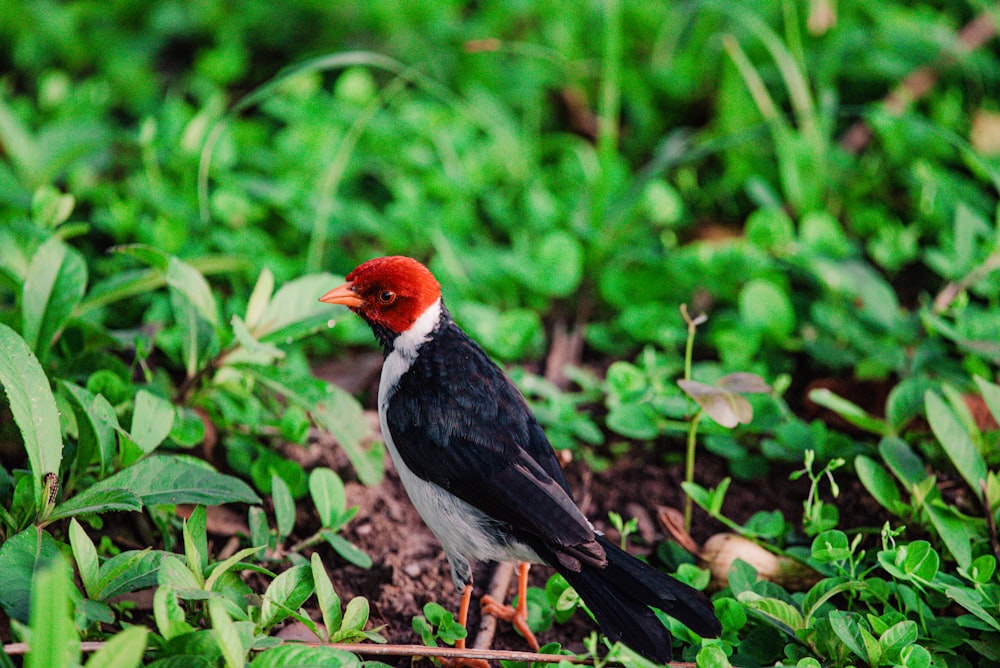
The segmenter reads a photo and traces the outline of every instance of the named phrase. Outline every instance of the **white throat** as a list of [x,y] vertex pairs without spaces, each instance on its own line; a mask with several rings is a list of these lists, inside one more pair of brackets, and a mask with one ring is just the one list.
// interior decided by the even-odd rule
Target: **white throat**
[[394,393],[400,378],[410,367],[419,354],[420,346],[426,341],[440,320],[442,305],[439,297],[421,314],[407,330],[396,337],[393,343],[393,349],[384,361],[380,381],[378,403],[381,413],[389,397]]

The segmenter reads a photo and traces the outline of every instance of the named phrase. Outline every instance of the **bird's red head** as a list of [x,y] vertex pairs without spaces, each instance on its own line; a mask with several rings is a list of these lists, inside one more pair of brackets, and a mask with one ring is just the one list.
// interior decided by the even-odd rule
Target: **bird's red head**
[[344,305],[361,315],[373,325],[398,334],[405,332],[424,312],[441,297],[440,285],[428,269],[416,260],[402,256],[386,256],[372,259],[358,266],[346,276],[346,282],[322,296],[320,302]]

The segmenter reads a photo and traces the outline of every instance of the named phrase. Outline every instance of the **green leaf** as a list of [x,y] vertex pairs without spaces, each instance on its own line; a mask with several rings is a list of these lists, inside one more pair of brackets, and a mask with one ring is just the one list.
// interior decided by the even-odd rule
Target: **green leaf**
[[50,522],[70,517],[119,511],[134,512],[142,510],[142,501],[135,493],[127,489],[103,486],[99,488],[95,485],[72,497],[56,507],[46,518]]
[[733,668],[728,657],[723,649],[716,645],[708,645],[700,648],[696,656],[696,664],[697,668]]
[[207,590],[214,590],[216,582],[226,573],[238,565],[245,559],[260,552],[265,549],[266,545],[259,545],[240,550],[223,561],[213,564],[210,570],[210,573],[206,579],[204,587]]
[[157,576],[158,585],[168,585],[172,587],[183,597],[191,590],[201,590],[203,582],[199,580],[196,574],[183,562],[175,556],[168,554],[161,559]]
[[856,655],[860,658],[867,660],[867,654],[864,643],[861,637],[861,630],[858,620],[858,616],[854,613],[844,612],[840,610],[833,610],[829,616],[829,621],[834,632],[839,639]]
[[248,302],[246,314],[244,319],[246,327],[252,330],[256,329],[266,309],[269,305],[274,286],[274,274],[265,266],[261,271]]
[[168,553],[146,549],[123,552],[106,560],[100,567],[100,578],[96,588],[98,592],[97,600],[105,601],[118,595],[152,586],[157,584],[160,562]]
[[837,530],[827,530],[818,535],[814,540],[812,544],[811,551],[813,558],[820,562],[824,562],[843,561],[851,557],[851,551],[848,539],[844,532]]
[[880,442],[878,447],[880,456],[895,476],[908,490],[920,483],[927,478],[927,473],[922,460],[914,452],[907,442],[895,436],[886,436]]
[[903,565],[904,571],[910,576],[924,583],[931,583],[938,571],[940,559],[937,553],[927,540],[917,540],[905,545],[906,555]]
[[153,610],[158,632],[167,641],[195,630],[186,620],[186,615],[181,605],[175,589],[171,584],[162,584],[155,589],[153,600]]
[[328,273],[306,274],[281,286],[267,304],[260,316],[258,322],[250,323],[251,314],[248,306],[247,324],[251,332],[257,339],[267,342],[285,343],[297,338],[297,334],[306,331],[296,325],[328,320],[332,315],[345,311],[341,308],[332,310],[330,305],[318,301],[318,297],[343,282],[343,278]]
[[144,505],[175,504],[192,504],[215,505],[234,502],[260,504],[260,499],[247,484],[237,478],[219,473],[202,464],[181,456],[153,455],[144,458],[125,469],[95,484],[90,491],[100,491],[116,488],[125,488],[137,495]]
[[793,307],[787,292],[767,279],[751,279],[741,290],[738,301],[741,321],[747,328],[761,332],[777,341],[783,341],[789,338],[794,331],[796,324],[796,319]]
[[135,398],[135,403],[130,432],[131,436],[145,454],[148,454],[158,447],[169,434],[171,430],[175,416],[175,409],[170,402],[145,390],[139,390]]
[[288,613],[276,604],[294,611],[298,609],[309,597],[313,592],[313,582],[311,568],[303,565],[293,567],[279,574],[270,584],[264,594],[260,612],[260,626],[265,629],[269,629],[287,617]]
[[295,503],[287,485],[281,477],[275,473],[271,479],[271,491],[278,533],[281,540],[288,536],[293,531],[295,520]]
[[184,521],[183,528],[183,537],[185,549],[185,555],[188,566],[200,581],[204,579],[204,574],[208,564],[208,551],[206,526],[207,520],[206,507],[198,505],[192,512],[189,518]]
[[226,610],[225,603],[220,599],[211,597],[208,601],[208,608],[213,630],[217,643],[223,654],[227,668],[244,668],[247,651],[243,646],[238,630]]
[[564,231],[559,230],[547,233],[537,245],[533,246],[532,261],[530,268],[530,285],[533,290],[542,294],[557,297],[568,296],[578,289],[583,273],[584,251],[579,241],[572,235]]
[[987,472],[987,465],[968,432],[945,402],[934,391],[927,391],[925,398],[928,421],[934,434],[958,471],[966,481],[975,496],[980,495],[980,483],[986,480]]
[[367,569],[372,566],[372,561],[371,557],[344,538],[335,532],[328,529],[324,529],[320,532],[323,537],[339,555],[349,562],[361,568]]
[[893,478],[882,466],[866,455],[858,455],[855,459],[855,469],[860,481],[872,496],[877,501],[885,508],[896,515],[901,515],[906,512],[907,506],[903,501],[898,488]]
[[945,506],[939,501],[932,501],[923,505],[935,528],[947,548],[962,569],[968,569],[972,562],[972,541],[980,541],[981,537],[971,519],[960,514],[953,508]]
[[676,382],[685,393],[695,401],[709,417],[722,426],[730,429],[742,424],[747,424],[751,422],[753,417],[753,410],[748,400],[741,396],[718,387],[687,379],[681,379]]
[[340,630],[343,618],[340,599],[335,590],[327,572],[318,554],[313,552],[310,563],[314,586],[327,635],[328,641],[336,631]]
[[184,295],[195,308],[200,317],[215,327],[219,327],[218,307],[209,285],[203,274],[191,265],[175,257],[169,257],[166,272],[166,281],[169,286]]
[[659,433],[659,426],[653,409],[646,404],[627,403],[613,406],[606,417],[606,423],[608,428],[619,435],[638,440],[653,440]]
[[353,631],[363,631],[368,620],[370,611],[368,599],[359,596],[354,598],[349,601],[345,609],[341,629]]
[[918,628],[916,622],[909,620],[904,620],[895,624],[880,635],[879,642],[882,650],[882,654],[894,662],[900,660],[902,650],[917,641],[918,635]]
[[66,563],[60,559],[53,559],[42,566],[35,575],[31,593],[31,608],[30,619],[31,631],[30,650],[25,659],[25,668],[46,668],[77,665],[80,657],[79,637],[72,618],[72,586]]
[[77,469],[84,470],[93,460],[99,464],[99,470],[102,475],[108,470],[116,450],[116,439],[114,427],[104,418],[109,410],[113,415],[113,409],[103,397],[93,394],[84,388],[65,380],[59,380],[59,385],[73,410],[79,430],[77,461]]
[[995,420],[1000,424],[1000,385],[988,381],[978,376],[973,377],[987,406]]
[[6,540],[0,547],[0,582],[4,583],[0,590],[0,604],[9,617],[23,623],[28,621],[33,578],[43,565],[61,558],[58,545],[48,533],[34,526],[32,526]]
[[865,410],[856,404],[835,394],[826,388],[812,389],[808,394],[809,400],[832,411],[851,424],[859,428],[877,435],[884,435],[887,431],[887,426],[885,422],[868,414]]
[[749,609],[758,613],[774,622],[787,633],[794,635],[798,631],[805,628],[804,620],[800,611],[790,604],[782,600],[763,596],[752,591],[744,591],[738,594],[737,599]]
[[86,265],[79,253],[69,247],[59,237],[52,237],[39,247],[31,261],[23,288],[22,302],[24,340],[42,362],[46,359],[50,345],[82,298],[86,287],[87,275]]
[[309,483],[310,494],[320,519],[322,527],[330,528],[341,517],[346,509],[346,497],[344,485],[339,475],[327,467],[319,467],[310,472]]
[[92,655],[85,665],[86,668],[133,668],[141,665],[146,646],[149,631],[143,626],[132,626],[116,634],[107,640],[99,650]]
[[0,323],[0,382],[6,393],[11,412],[21,434],[31,467],[36,508],[42,508],[45,500],[42,496],[42,480],[46,473],[59,473],[62,454],[62,444],[58,411],[46,376],[38,360],[25,343],[10,327]]
[[990,604],[991,610],[987,610],[984,604],[981,594],[974,590],[963,587],[951,586],[944,589],[944,593],[950,598],[963,608],[971,613],[997,631],[1000,631],[1000,621],[995,612],[995,603]]
[[69,528],[69,536],[73,554],[87,596],[92,599],[96,599],[99,592],[97,588],[99,577],[99,563],[97,551],[90,538],[76,519],[72,519]]
[[271,648],[259,654],[250,664],[251,668],[285,668],[291,666],[327,666],[339,668],[360,668],[362,664],[359,658],[355,655],[333,647],[323,646],[307,646],[286,644]]

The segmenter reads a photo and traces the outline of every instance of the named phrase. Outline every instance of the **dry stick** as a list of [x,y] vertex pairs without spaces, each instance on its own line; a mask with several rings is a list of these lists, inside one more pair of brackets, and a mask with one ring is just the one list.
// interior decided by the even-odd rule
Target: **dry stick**
[[[913,103],[928,93],[937,81],[940,70],[954,63],[957,55],[964,55],[975,50],[983,45],[997,33],[997,18],[988,11],[982,13],[962,28],[957,37],[957,54],[941,53],[936,62],[916,69],[909,75],[890,93],[883,100],[884,109],[891,115],[899,116]],[[840,140],[840,147],[851,154],[859,153],[870,143],[872,136],[872,130],[864,120],[860,120],[850,127]]]

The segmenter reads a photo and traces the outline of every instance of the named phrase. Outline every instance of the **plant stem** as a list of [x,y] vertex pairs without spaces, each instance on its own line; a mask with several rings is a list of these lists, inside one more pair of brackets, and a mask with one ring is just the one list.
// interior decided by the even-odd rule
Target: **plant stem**
[[[687,438],[687,447],[685,461],[685,481],[691,484],[694,480],[695,462],[695,458],[697,439],[697,431],[698,425],[704,415],[704,411],[700,409],[690,421]],[[686,496],[684,508],[684,527],[686,531],[690,531],[693,508],[693,502],[691,496]]]

